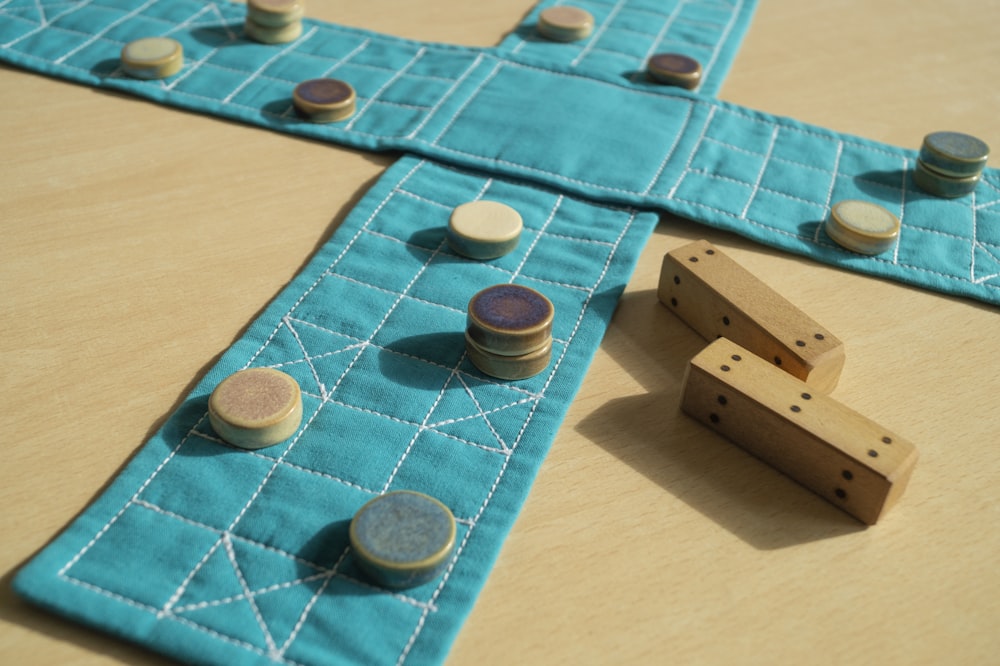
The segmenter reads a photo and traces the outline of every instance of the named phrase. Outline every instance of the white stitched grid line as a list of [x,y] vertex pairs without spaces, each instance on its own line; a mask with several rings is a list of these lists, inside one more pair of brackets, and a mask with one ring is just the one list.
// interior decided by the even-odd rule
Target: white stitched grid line
[[562,204],[564,199],[563,195],[559,195],[551,209],[549,215],[536,235],[521,261],[515,270],[511,275],[509,279],[509,283],[513,283],[524,267],[530,256],[540,239],[556,216],[558,211]]
[[243,592],[244,598],[250,607],[255,619],[263,634],[268,650],[268,655],[271,657],[277,656],[277,647],[266,623],[254,599],[254,596],[248,584],[238,563],[236,555],[229,535],[224,533],[222,539],[225,552],[234,571]]
[[56,64],[60,64],[72,56],[100,39],[111,30],[144,10],[156,2],[158,0],[148,0],[144,4],[138,7],[109,24],[101,31],[93,35],[87,40],[83,42],[53,61]]
[[407,71],[415,65],[423,56],[427,51],[426,47],[421,47],[414,56],[376,91],[358,111],[354,115],[344,129],[350,131],[357,122],[368,110],[371,106],[392,84],[405,75]]
[[730,18],[720,38],[714,47],[712,55],[707,65],[703,68],[702,73],[703,79],[707,79],[711,74],[721,52],[729,37],[736,23],[737,18],[743,13],[743,6],[744,0],[738,0],[737,4],[733,5],[734,9],[730,14]]
[[660,179],[666,166],[669,162],[681,139],[681,137],[685,135],[693,114],[694,105],[686,105],[684,119],[682,123],[680,131],[677,132],[671,145],[653,177],[649,182],[643,192],[643,195],[648,195]]
[[690,169],[695,156],[702,142],[706,136],[712,121],[717,107],[712,106],[707,115],[701,131],[692,148],[683,169],[679,175],[677,180],[667,195],[667,199],[673,199],[677,191]]
[[[480,508],[462,541],[456,549],[456,554],[444,573],[441,580],[431,597],[431,603],[435,602],[448,581],[460,556],[489,504],[505,474],[507,468],[541,401],[534,404],[511,447],[511,454],[505,460]],[[542,389],[543,394],[557,373],[563,360],[569,352],[570,347],[587,313],[593,295],[606,275],[621,242],[632,225],[637,215],[633,212],[615,242],[615,246],[609,254],[595,285],[580,311],[566,346],[556,361]],[[424,611],[421,615],[416,627],[403,649],[397,660],[397,666],[401,666],[406,660],[425,624],[428,612]]]
[[474,100],[483,89],[500,71],[503,65],[503,61],[498,61],[491,71],[476,87],[461,106],[455,112],[448,122],[432,140],[423,142],[435,147],[441,139],[450,129],[463,112]]
[[2,48],[10,48],[27,38],[32,36],[51,26],[51,24],[68,15],[85,8],[92,4],[92,0],[83,0],[83,1],[70,7],[52,18],[51,20],[44,21],[39,23],[38,27],[23,34],[12,40],[3,44]]
[[758,173],[749,197],[739,217],[745,218],[760,188],[766,169],[768,165],[776,143],[780,127],[776,125],[771,134],[769,146],[762,164]]
[[[824,206],[824,219],[831,212],[832,199],[838,176],[841,157],[843,153],[843,142],[838,142],[835,157],[833,171],[829,188],[828,189]],[[817,226],[813,240],[818,243],[823,224],[821,221]]]
[[339,558],[322,584],[316,591],[302,612],[286,641],[277,652],[278,658],[283,658],[289,647],[293,644],[313,607],[331,581],[346,557],[350,551],[350,547],[344,549]]
[[227,104],[239,94],[243,90],[253,83],[269,66],[297,48],[309,40],[317,32],[318,28],[314,26],[309,31],[265,61],[259,68],[254,71],[238,86],[228,95],[221,100],[221,104]]
[[441,107],[455,92],[461,85],[478,67],[482,61],[484,56],[481,52],[473,62],[452,85],[438,101],[428,112],[420,123],[408,134],[406,138],[413,138],[426,126]]
[[903,224],[905,212],[906,200],[906,182],[909,174],[908,159],[903,157],[903,166],[901,176],[901,182],[899,190],[900,195],[899,210],[899,216],[900,228],[899,233],[895,241],[893,251],[893,264],[898,264],[899,258],[899,250],[904,231]]
[[[650,46],[645,53],[642,59],[642,63],[646,63],[655,52],[673,25],[688,0],[678,0],[674,7],[654,38]],[[638,79],[642,75],[637,72],[634,76],[634,80]],[[690,114],[690,107],[687,112]]]
[[596,32],[591,37],[585,46],[569,64],[572,67],[577,67],[599,40],[621,10],[626,0],[618,0],[614,5]]

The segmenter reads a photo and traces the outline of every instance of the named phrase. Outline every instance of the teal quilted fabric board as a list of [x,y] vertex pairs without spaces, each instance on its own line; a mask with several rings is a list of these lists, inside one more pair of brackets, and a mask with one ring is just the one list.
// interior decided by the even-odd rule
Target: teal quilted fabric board
[[[727,104],[707,96],[720,84],[752,14],[753,2],[626,0],[582,3],[598,20],[591,38],[560,50],[534,37],[534,18],[545,2],[496,49],[476,49],[415,42],[308,20],[301,38],[289,44],[271,46],[253,43],[242,34],[243,7],[232,3],[203,3],[190,0],[86,0],[74,3],[10,0],[0,6],[6,20],[0,28],[0,58],[49,74],[124,91],[161,102],[286,132],[371,150],[401,150],[457,165],[542,183],[598,201],[661,210],[738,233],[768,245],[861,272],[992,303],[1000,301],[1000,171],[988,168],[974,194],[951,201],[922,192],[911,179],[917,151],[882,144]],[[900,218],[903,229],[896,247],[875,259],[856,256],[836,246],[820,228],[832,204],[848,197],[879,202]],[[351,81],[359,93],[359,111],[346,123],[315,126],[296,117],[290,101],[292,88],[303,79],[326,75]],[[135,81],[119,71],[118,53],[135,34],[168,35],[183,43],[187,61],[181,73],[164,82]],[[704,57],[709,71],[700,91],[689,93],[652,85],[638,74],[648,53],[665,48]]]
[[[915,153],[713,100],[752,16],[753,1],[579,1],[598,21],[591,38],[571,45],[538,40],[533,27],[544,1],[495,49],[476,49],[415,42],[310,20],[293,43],[267,47],[244,38],[242,5],[188,0],[0,0],[0,58],[36,71],[262,127],[365,149],[406,152],[362,200],[330,241],[226,354],[102,496],[17,576],[16,589],[40,605],[186,661],[201,663],[440,663],[483,584],[583,376],[659,210],[667,211],[847,268],[995,303],[1000,302],[1000,175],[989,169],[973,196],[951,202],[916,190],[910,175]],[[444,500],[459,520],[458,548],[441,580],[395,594],[376,587],[358,571],[347,542],[347,521],[366,499],[406,487]],[[464,310],[472,293],[504,281],[532,286],[556,305],[553,360],[547,371],[529,381],[503,382],[477,372],[463,354]],[[278,368],[294,376],[304,391],[305,417],[298,433],[282,445],[250,453],[221,443],[206,419],[207,394],[232,371],[261,366]],[[444,243],[444,226],[454,205],[480,198],[504,201],[520,211],[527,228],[516,253],[481,263],[457,257]],[[835,246],[820,229],[832,203],[845,197],[877,200],[902,218],[903,233],[893,250],[873,259],[852,255]],[[300,80],[322,76],[347,79],[358,89],[358,112],[342,124],[314,125],[295,117],[290,92]],[[186,61],[180,73],[164,81],[137,81],[122,75],[117,58],[122,46],[136,36],[168,35],[183,43]],[[682,51],[703,61],[706,74],[699,90],[691,93],[650,85],[641,72],[650,53]]]

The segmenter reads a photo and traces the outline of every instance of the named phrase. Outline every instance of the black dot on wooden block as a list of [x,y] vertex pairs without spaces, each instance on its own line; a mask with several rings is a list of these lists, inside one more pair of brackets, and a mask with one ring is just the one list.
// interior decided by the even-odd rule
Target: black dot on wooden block
[[775,356],[774,360],[774,364],[780,366],[782,363],[781,357]]
[[738,362],[742,360],[742,357],[739,355],[735,354],[731,356],[731,359]]
[[818,333],[814,335],[814,338],[821,341],[825,339],[825,336],[823,335],[824,334]]
[[797,405],[792,405],[790,408],[792,412],[796,412],[797,413],[801,411],[801,407],[800,407]]
[[843,470],[842,475],[844,479],[849,481],[853,479],[853,473],[849,470]]
[[805,341],[799,340],[797,340],[795,344],[799,347],[805,347],[806,345]]
[[671,305],[675,307],[678,305],[678,302],[676,298],[671,298],[670,301]]
[[728,402],[726,397],[723,395],[719,395],[717,399],[718,403],[721,405],[725,406]]
[[722,318],[722,320],[724,325],[729,326],[731,322],[727,315]]
[[713,423],[717,423],[721,420],[720,419],[718,415],[712,412],[709,416],[709,420]]
[[710,255],[714,255],[715,253],[715,251],[711,249],[707,249],[706,252],[706,254]]
[[726,365],[724,365],[720,366],[720,368],[723,372],[727,372],[730,371],[730,366]]
[[675,285],[679,285],[681,281],[680,280],[679,276],[675,275],[673,278],[673,280]]
[[882,442],[886,444],[890,444],[892,443],[892,439],[890,437],[886,436],[882,438]]
[[693,257],[689,257],[689,261],[693,263],[695,263],[699,261],[698,257],[692,256]]
[[802,393],[801,396],[804,400],[811,400],[812,397],[811,394],[807,393]]
[[875,450],[873,449],[868,451],[868,455],[873,458],[878,457],[879,453]]
[[835,489],[835,494],[839,499],[844,500],[846,500],[847,496],[847,492],[840,488]]

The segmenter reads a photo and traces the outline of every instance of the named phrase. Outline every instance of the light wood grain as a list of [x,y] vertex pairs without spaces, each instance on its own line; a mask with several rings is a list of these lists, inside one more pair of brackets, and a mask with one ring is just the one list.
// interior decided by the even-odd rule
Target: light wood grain
[[[797,664],[991,664],[1000,652],[1000,541],[998,309],[838,270],[668,217],[648,244],[604,342],[488,582],[452,651],[450,664],[572,663]],[[0,357],[3,406],[0,535],[4,581],[86,505],[172,410],[192,384],[301,267],[394,156],[364,154],[172,109],[0,67],[0,122],[4,159],[0,164]],[[683,370],[704,342],[656,301],[661,258],[671,248],[704,237],[842,337],[850,352],[834,396],[920,445],[921,459],[902,502],[874,529],[862,529],[856,521],[677,411]],[[972,133],[999,147],[1000,3],[905,0],[763,1],[721,95],[726,100],[889,143],[917,148],[926,132],[948,128]],[[474,45],[492,45],[529,10],[530,0],[313,2],[309,15],[408,37]],[[28,607],[0,590],[0,663],[85,665],[165,663],[154,656]]]
[[708,341],[721,337],[726,337],[808,384],[816,391],[830,392],[836,385],[845,361],[844,345],[841,340],[806,313],[707,241],[701,240],[678,247],[664,255],[657,291],[659,301]]
[[723,435],[767,463],[866,524],[873,525],[902,495],[918,457],[917,449],[907,440],[833,398],[816,393],[805,383],[780,370],[767,360],[725,338],[719,338],[695,356],[686,370],[681,405],[683,412]]

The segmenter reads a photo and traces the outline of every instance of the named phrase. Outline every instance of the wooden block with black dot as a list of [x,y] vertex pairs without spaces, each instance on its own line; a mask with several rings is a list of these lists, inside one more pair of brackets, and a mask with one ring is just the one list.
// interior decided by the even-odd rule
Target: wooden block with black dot
[[809,386],[729,340],[722,338],[712,343],[692,360],[686,372],[681,406],[683,411],[866,524],[874,524],[898,499],[905,487],[918,457],[917,451],[911,443],[832,398],[814,392]]
[[843,343],[809,316],[707,241],[701,239],[666,253],[663,261],[658,289],[658,299],[708,341],[725,336],[809,385],[817,392],[829,392],[836,386],[845,360]]

